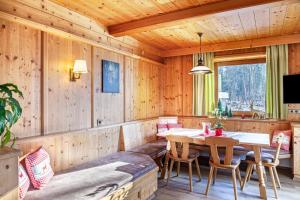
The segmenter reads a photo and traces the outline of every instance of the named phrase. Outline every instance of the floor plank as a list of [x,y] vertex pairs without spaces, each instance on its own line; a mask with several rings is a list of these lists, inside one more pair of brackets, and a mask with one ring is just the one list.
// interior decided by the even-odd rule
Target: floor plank
[[[159,180],[159,188],[156,194],[155,200],[197,200],[201,199],[214,200],[227,200],[234,199],[234,195],[231,176],[229,173],[222,171],[218,174],[215,185],[211,186],[209,193],[207,197],[204,194],[206,188],[208,172],[208,168],[201,167],[201,171],[203,175],[202,181],[199,183],[196,174],[193,174],[193,181],[194,191],[189,193],[189,182],[187,170],[186,168],[182,168],[182,171],[179,177],[175,177],[176,173],[171,174],[174,176],[170,179],[168,186],[165,180]],[[279,175],[282,186],[282,188],[278,189],[279,199],[284,200],[300,200],[300,182],[296,182],[292,180],[289,176],[289,171],[285,170],[278,170]],[[243,191],[240,190],[239,183],[238,186],[238,200],[246,200],[259,199],[259,193],[258,182],[256,178],[254,173],[252,178],[247,184]],[[268,199],[275,199],[274,190],[273,192],[271,180],[267,170],[268,178],[267,187],[267,191]],[[242,171],[242,178],[244,178],[244,174]]]

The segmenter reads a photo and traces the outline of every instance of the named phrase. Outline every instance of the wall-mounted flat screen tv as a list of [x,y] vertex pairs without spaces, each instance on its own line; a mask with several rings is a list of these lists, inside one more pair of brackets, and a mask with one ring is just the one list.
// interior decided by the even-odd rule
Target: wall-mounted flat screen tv
[[297,75],[287,75],[283,76],[283,100],[285,104],[296,104],[300,103],[300,74],[295,74]]

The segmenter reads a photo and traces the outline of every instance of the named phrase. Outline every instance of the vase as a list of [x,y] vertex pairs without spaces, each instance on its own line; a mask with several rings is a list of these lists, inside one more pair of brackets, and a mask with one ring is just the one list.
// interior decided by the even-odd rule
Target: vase
[[215,136],[222,136],[223,128],[216,128],[215,131]]
[[209,135],[210,134],[211,124],[210,122],[202,122],[203,132],[205,135]]

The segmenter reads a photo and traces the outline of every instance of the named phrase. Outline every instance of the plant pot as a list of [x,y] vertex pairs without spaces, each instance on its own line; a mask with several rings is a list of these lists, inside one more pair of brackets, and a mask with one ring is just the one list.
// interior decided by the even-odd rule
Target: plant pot
[[3,181],[3,185],[1,182],[0,196],[0,199],[18,199],[18,157],[20,154],[19,150],[7,147],[2,147],[4,148],[0,148],[0,165],[1,167],[0,180]]
[[222,136],[223,130],[223,128],[216,128],[215,131],[215,136]]

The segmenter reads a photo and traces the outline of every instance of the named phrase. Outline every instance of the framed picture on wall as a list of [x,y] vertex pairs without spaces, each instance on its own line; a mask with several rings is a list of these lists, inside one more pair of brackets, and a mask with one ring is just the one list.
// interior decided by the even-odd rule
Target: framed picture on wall
[[114,62],[106,60],[102,60],[102,92],[105,93],[119,93],[120,91],[120,70],[119,63]]

